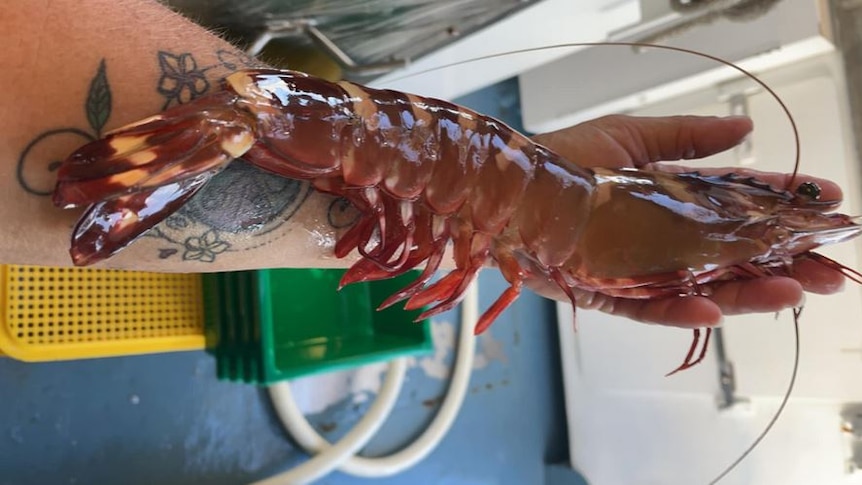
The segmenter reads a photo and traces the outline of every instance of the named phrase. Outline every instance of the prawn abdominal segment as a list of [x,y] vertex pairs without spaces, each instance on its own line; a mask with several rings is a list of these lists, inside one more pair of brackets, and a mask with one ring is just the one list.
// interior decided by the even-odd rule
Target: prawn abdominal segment
[[[362,256],[345,274],[341,284],[389,278],[424,264],[425,269],[416,281],[384,302],[383,307],[405,300],[407,309],[431,305],[421,318],[453,308],[482,267],[495,262],[510,286],[480,319],[475,331],[482,332],[517,298],[526,279],[543,278],[574,299],[574,289],[635,300],[705,293],[710,282],[755,277],[784,269],[822,244],[839,242],[859,235],[860,226],[847,216],[827,213],[836,204],[816,200],[819,191],[809,186],[799,193],[773,189],[748,178],[623,169],[586,169],[590,161],[566,160],[498,121],[444,101],[392,91],[371,89],[347,82],[333,83],[292,71],[254,70],[237,72],[226,79],[221,90],[115,131],[73,153],[60,168],[53,202],[60,207],[90,206],[73,233],[71,254],[76,265],[91,264],[111,256],[180,207],[216,173],[237,157],[279,176],[311,180],[316,189],[346,198],[363,214],[338,241],[334,252],[341,258],[356,250]],[[437,282],[430,282],[451,242],[456,268]]]

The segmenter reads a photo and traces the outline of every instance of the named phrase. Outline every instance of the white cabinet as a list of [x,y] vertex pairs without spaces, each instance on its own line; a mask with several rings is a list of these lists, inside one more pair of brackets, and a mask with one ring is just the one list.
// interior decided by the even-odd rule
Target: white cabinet
[[[544,132],[560,128],[605,114],[639,109],[650,104],[700,90],[719,82],[737,77],[739,73],[710,60],[694,56],[653,49],[636,50],[628,47],[606,46],[585,49],[526,71],[519,77],[525,129],[534,132]],[[751,22],[717,21],[692,28],[660,43],[700,51],[737,63],[746,68],[758,72],[774,67],[788,64],[832,50],[825,0],[781,0],[766,14]],[[653,25],[658,19],[652,18],[628,27],[627,32],[638,33],[638,25]],[[642,0],[643,4],[666,4],[666,1]],[[624,37],[612,40],[631,40]]]

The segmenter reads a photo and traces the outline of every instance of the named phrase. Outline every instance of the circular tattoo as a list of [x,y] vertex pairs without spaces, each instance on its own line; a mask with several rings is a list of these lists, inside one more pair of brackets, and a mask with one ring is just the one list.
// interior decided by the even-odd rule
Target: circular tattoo
[[220,231],[232,233],[253,231],[260,232],[286,211],[287,208],[294,204],[301,191],[302,182],[272,175],[261,171],[245,163],[231,163],[222,173],[215,177],[188,203],[178,213],[200,222]]
[[[182,258],[210,262],[221,252],[248,249],[262,245],[279,236],[262,237],[277,229],[296,212],[310,192],[310,184],[269,174],[237,159],[210,181],[180,210],[166,219],[156,232],[156,236],[183,246]],[[173,251],[164,257],[174,255]]]
[[56,180],[56,171],[63,161],[56,158],[57,153],[69,154],[86,143],[93,141],[94,137],[85,131],[73,128],[64,128],[48,131],[43,133],[31,141],[22,152],[18,161],[16,175],[21,186],[30,194],[46,196],[52,193]]
[[340,197],[333,200],[328,207],[327,216],[328,223],[333,227],[337,229],[345,228],[353,225],[359,218],[361,214],[346,198]]

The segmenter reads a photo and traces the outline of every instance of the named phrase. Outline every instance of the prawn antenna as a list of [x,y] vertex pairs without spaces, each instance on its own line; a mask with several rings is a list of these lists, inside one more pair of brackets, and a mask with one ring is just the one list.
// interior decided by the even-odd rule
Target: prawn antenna
[[742,454],[709,482],[709,485],[715,485],[733,471],[756,448],[772,429],[786,406],[792,393],[797,378],[800,352],[799,317],[802,311],[802,307],[793,309],[794,331],[794,340],[795,344],[793,368],[787,389],[785,393],[778,409],[764,429]]
[[800,138],[796,122],[789,109],[779,95],[765,82],[749,71],[729,61],[713,55],[685,48],[659,44],[617,41],[603,41],[599,42],[586,42],[566,43],[512,50],[510,51],[485,55],[441,65],[388,79],[392,82],[397,81],[479,61],[505,57],[507,56],[551,50],[578,47],[601,46],[613,46],[637,48],[652,48],[683,53],[711,60],[731,68],[744,75],[763,88],[778,104],[785,114],[791,126],[794,140],[794,169],[784,189],[789,190],[795,183],[800,164],[801,151],[800,146]]
[[[578,47],[601,46],[612,46],[636,48],[651,48],[682,53],[708,59],[733,69],[750,79],[764,89],[777,103],[785,114],[790,124],[794,140],[794,166],[792,174],[788,179],[784,189],[788,190],[795,184],[800,164],[801,152],[799,131],[795,120],[786,104],[772,88],[751,72],[729,61],[716,56],[686,48],[658,44],[617,41],[565,43],[546,46],[527,48],[485,55],[445,64],[388,79],[392,82],[474,62],[513,55],[537,52],[548,50]],[[795,345],[793,368],[787,390],[778,409],[764,429],[746,450],[709,483],[715,485],[733,471],[755,449],[771,430],[781,415],[792,393],[798,373],[800,340],[798,319],[801,313],[800,309],[793,309]],[[812,253],[812,258],[839,271],[852,280],[862,283],[862,274],[846,267],[819,254]]]

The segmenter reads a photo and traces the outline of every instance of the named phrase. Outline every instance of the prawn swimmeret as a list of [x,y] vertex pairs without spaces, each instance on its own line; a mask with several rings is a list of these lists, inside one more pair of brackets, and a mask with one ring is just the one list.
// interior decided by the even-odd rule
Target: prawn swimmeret
[[[330,82],[297,72],[261,69],[236,72],[225,79],[220,90],[119,129],[77,150],[60,166],[53,202],[61,208],[90,206],[74,228],[70,253],[76,265],[87,265],[111,256],[182,206],[214,175],[237,157],[280,176],[310,180],[316,189],[348,199],[363,215],[336,243],[335,255],[342,258],[357,249],[362,257],[345,274],[341,284],[389,278],[425,264],[417,280],[384,302],[384,307],[406,299],[407,309],[431,305],[422,318],[453,308],[482,267],[493,261],[511,285],[479,320],[476,333],[484,331],[518,296],[526,277],[547,278],[574,301],[576,289],[617,297],[639,299],[705,294],[709,283],[787,273],[793,262],[806,257],[846,273],[854,272],[812,251],[816,247],[857,237],[862,229],[851,217],[831,212],[839,201],[820,200],[818,186],[807,182],[795,190],[775,189],[747,178],[627,169],[585,168],[534,142],[500,122],[447,102],[393,91],[376,90],[348,82]],[[429,283],[451,241],[456,268],[438,281]],[[680,371],[700,361],[706,350],[695,356],[698,332]]]

